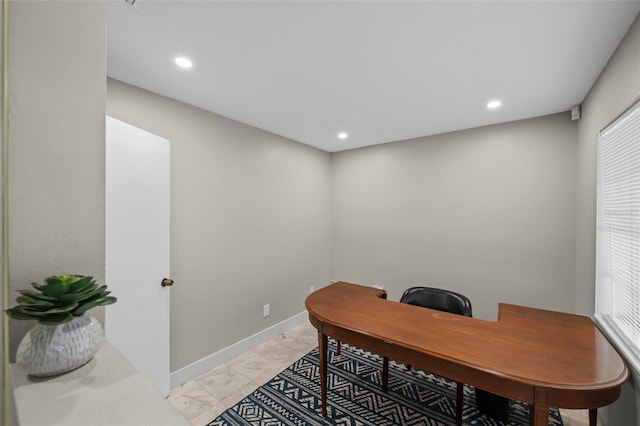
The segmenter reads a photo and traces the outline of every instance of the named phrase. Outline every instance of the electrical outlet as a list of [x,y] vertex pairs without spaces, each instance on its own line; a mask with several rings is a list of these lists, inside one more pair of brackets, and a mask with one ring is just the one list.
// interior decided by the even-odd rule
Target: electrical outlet
[[268,317],[270,314],[270,306],[269,304],[265,304],[263,307],[263,317]]
[[313,293],[315,291],[315,287],[314,286],[310,286],[309,290],[309,294]]

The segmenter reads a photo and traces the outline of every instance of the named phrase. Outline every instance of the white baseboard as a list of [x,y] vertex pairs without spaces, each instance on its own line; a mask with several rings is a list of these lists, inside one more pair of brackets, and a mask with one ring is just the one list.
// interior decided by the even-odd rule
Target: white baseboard
[[175,371],[170,374],[170,388],[173,389],[189,381],[194,379],[208,371],[221,365],[227,361],[253,348],[279,334],[306,321],[308,317],[307,311],[303,311],[285,320],[244,339]]

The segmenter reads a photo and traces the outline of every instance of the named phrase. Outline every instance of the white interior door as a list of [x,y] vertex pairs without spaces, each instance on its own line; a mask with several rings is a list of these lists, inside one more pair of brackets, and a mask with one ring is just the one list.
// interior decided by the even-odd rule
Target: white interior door
[[105,335],[154,385],[164,397],[170,392],[169,302],[170,289],[161,285],[163,278],[169,278],[170,142],[163,138],[108,116],[106,122],[106,260],[105,282],[118,301],[105,309]]

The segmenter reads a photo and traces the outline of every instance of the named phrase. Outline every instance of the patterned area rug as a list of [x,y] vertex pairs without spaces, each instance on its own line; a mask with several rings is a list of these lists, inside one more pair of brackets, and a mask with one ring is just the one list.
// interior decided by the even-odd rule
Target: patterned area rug
[[[234,406],[210,422],[208,426],[229,425],[348,425],[361,426],[406,425],[455,425],[455,405],[456,383],[436,375],[416,368],[409,370],[403,364],[390,361],[388,394],[381,391],[381,356],[343,343],[341,355],[335,354],[335,344],[332,340],[329,347],[328,402],[328,416],[325,420],[321,416],[318,349],[313,350]],[[517,426],[529,424],[529,410],[527,405],[511,400],[508,421],[504,423],[489,418],[478,411],[475,405],[475,393],[473,387],[465,386],[463,425]],[[548,425],[559,426],[563,424],[558,409],[551,409]]]

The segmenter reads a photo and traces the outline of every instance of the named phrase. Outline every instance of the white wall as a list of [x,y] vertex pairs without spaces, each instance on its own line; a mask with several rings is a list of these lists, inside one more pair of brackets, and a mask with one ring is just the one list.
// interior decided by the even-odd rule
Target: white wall
[[[310,286],[319,287],[328,284],[330,267],[330,154],[188,105],[109,79],[107,111],[109,115],[171,140],[171,275],[175,282],[171,295],[171,370],[174,371],[303,311],[303,303]],[[263,305],[269,303],[272,315],[262,318]]]
[[[596,153],[598,132],[628,107],[640,96],[640,17],[634,23],[585,99],[582,105],[582,118],[579,122],[578,129],[576,183],[576,312],[589,315],[594,313],[595,275],[596,198]],[[640,379],[635,372],[631,381],[623,388],[623,392],[619,400],[607,409],[600,411],[605,424],[612,426],[640,425],[640,392],[636,389]]]
[[573,311],[575,299],[574,289],[575,209],[574,175],[576,126],[567,113],[337,153],[333,155],[333,232],[332,279],[386,286],[390,299],[398,300],[405,289],[416,284],[457,290],[471,298],[475,317],[493,320],[497,318],[497,304],[501,301],[565,311]]
[[[13,306],[17,288],[30,288],[30,283],[54,274],[73,273],[91,275],[104,282],[104,205],[105,187],[104,120],[106,89],[106,67],[105,6],[103,2],[49,1],[21,1],[9,1],[8,69],[9,89],[8,168],[9,286],[9,304]],[[15,355],[17,345],[33,322],[10,320],[11,357]]]

